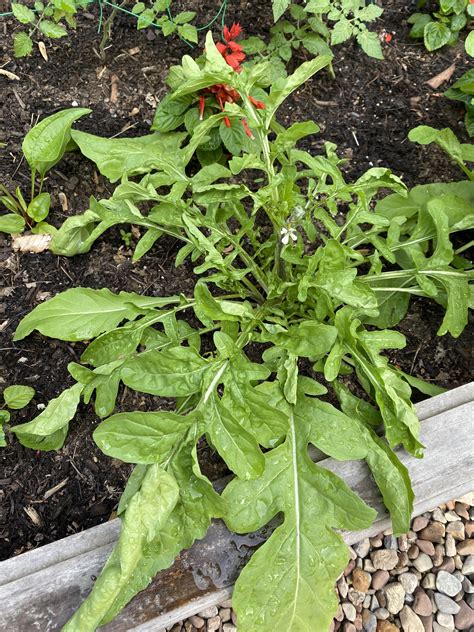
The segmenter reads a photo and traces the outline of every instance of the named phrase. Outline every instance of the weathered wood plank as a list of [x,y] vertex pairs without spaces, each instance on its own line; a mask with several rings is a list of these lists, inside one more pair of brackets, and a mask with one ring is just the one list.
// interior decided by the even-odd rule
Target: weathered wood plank
[[[88,593],[118,535],[119,521],[115,520],[0,564],[0,628],[14,632],[23,632],[30,629],[51,632],[58,630]],[[233,583],[254,549],[264,540],[269,531],[240,537],[229,533],[221,521],[214,521],[206,537],[178,557],[173,567],[159,574],[146,590],[133,600],[116,620],[101,628],[107,632],[124,632],[130,630],[138,632],[157,631],[210,605],[219,603],[231,593]],[[422,439],[427,449],[424,460],[417,460],[401,452],[399,456],[410,470],[416,497],[415,514],[422,513],[442,502],[474,490],[474,452],[473,413],[474,385],[468,385],[418,404],[417,410],[422,423]],[[319,464],[342,476],[354,490],[379,511],[379,517],[371,528],[363,532],[344,534],[345,541],[352,543],[389,527],[389,522],[379,495],[363,462],[341,462],[325,459]]]

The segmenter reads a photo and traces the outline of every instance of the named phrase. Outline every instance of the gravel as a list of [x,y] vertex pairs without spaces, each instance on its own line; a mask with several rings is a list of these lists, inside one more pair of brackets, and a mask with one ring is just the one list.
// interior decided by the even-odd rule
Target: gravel
[[[371,538],[367,538],[351,547],[351,562],[336,584],[340,606],[330,632],[474,632],[474,493],[452,501],[414,518],[409,533],[396,538],[390,530]],[[218,606],[209,607],[184,621],[165,630],[174,632],[238,632],[237,619],[229,600]]]

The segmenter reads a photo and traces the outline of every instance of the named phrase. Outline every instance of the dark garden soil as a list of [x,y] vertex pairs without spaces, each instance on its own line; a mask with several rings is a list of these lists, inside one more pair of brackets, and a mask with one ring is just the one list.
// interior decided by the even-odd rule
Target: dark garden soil
[[[306,148],[319,152],[324,139],[338,144],[340,153],[350,159],[345,170],[354,178],[373,165],[389,166],[409,184],[462,179],[462,175],[439,151],[421,149],[407,141],[408,130],[420,123],[452,128],[463,138],[462,111],[444,97],[424,82],[456,62],[455,78],[468,68],[461,44],[429,56],[421,45],[409,40],[405,18],[415,7],[399,0],[385,2],[386,9],[377,29],[393,33],[393,40],[385,46],[385,61],[371,61],[353,44],[336,49],[335,80],[322,73],[295,93],[279,116],[283,123],[312,119],[321,125],[321,133],[307,142]],[[71,106],[91,107],[93,113],[76,124],[78,128],[104,136],[147,134],[156,102],[164,95],[166,70],[190,49],[177,39],[164,40],[154,31],[136,31],[128,15],[117,18],[112,42],[103,61],[98,56],[97,14],[93,11],[80,18],[77,34],[48,48],[48,63],[37,54],[33,58],[17,61],[11,58],[10,38],[14,24],[4,19],[0,24],[0,65],[21,78],[14,82],[0,75],[0,141],[8,144],[0,153],[0,181],[10,186],[28,187],[28,167],[21,159],[21,140],[32,124],[47,115]],[[177,243],[164,239],[136,265],[131,263],[131,253],[116,229],[99,240],[89,254],[69,259],[46,253],[37,255],[12,253],[10,239],[0,236],[0,351],[1,365],[0,390],[11,383],[30,384],[37,390],[33,403],[13,416],[14,423],[30,419],[71,381],[66,367],[69,361],[78,361],[83,345],[58,342],[35,334],[20,343],[12,343],[11,337],[21,317],[46,298],[71,287],[84,286],[159,295],[192,291],[194,280],[190,267],[173,268]],[[98,421],[90,406],[82,406],[60,453],[41,453],[26,449],[9,437],[9,446],[0,452],[0,556],[4,558],[52,541],[110,519],[131,468],[100,453],[90,436]],[[435,337],[443,311],[431,302],[415,300],[400,329],[408,338],[408,347],[391,358],[406,371],[453,389],[469,380],[470,341],[466,333],[456,341],[449,336]],[[52,172],[46,184],[55,201],[51,221],[58,226],[67,215],[85,211],[89,195],[107,196],[107,184],[86,159],[70,153]],[[250,34],[266,35],[271,24],[269,2],[230,2],[227,21],[240,20]],[[162,408],[164,401],[124,390],[119,397],[119,410]],[[224,467],[209,449],[202,445],[200,457],[205,471],[214,479],[221,475]],[[195,1],[203,25],[216,12],[216,3]],[[116,103],[110,101],[112,83],[118,87]],[[66,196],[69,211],[62,210],[59,193]]]

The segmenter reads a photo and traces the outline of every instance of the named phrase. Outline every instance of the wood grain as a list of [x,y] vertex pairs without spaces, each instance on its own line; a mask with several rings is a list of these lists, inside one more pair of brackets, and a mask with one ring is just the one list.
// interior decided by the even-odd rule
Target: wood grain
[[[0,629],[15,632],[34,630],[53,632],[60,629],[89,592],[119,533],[120,522],[115,520],[0,563]],[[252,553],[269,535],[271,527],[255,534],[240,536],[230,533],[221,521],[214,521],[205,538],[179,556],[172,567],[160,573],[148,587],[134,599],[114,621],[101,628],[104,632],[156,632],[206,607],[219,603],[231,594],[233,583]],[[474,490],[474,441],[473,413],[474,383],[454,390],[416,405],[422,422],[422,441],[426,447],[425,458],[419,461],[399,450],[399,456],[410,472],[416,497],[414,515],[419,514],[441,503]],[[378,517],[370,529],[356,533],[344,533],[344,539],[350,544],[388,528],[390,524],[378,492],[364,463],[356,461],[345,462],[323,459],[319,464],[341,476],[366,502],[377,509]]]

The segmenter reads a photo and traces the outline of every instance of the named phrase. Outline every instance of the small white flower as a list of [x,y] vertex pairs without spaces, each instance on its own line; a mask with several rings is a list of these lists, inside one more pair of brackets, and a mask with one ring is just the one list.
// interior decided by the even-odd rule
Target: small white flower
[[283,227],[281,230],[281,241],[283,245],[288,245],[291,238],[292,242],[296,242],[298,237],[297,234],[296,230],[293,228],[289,228]]

